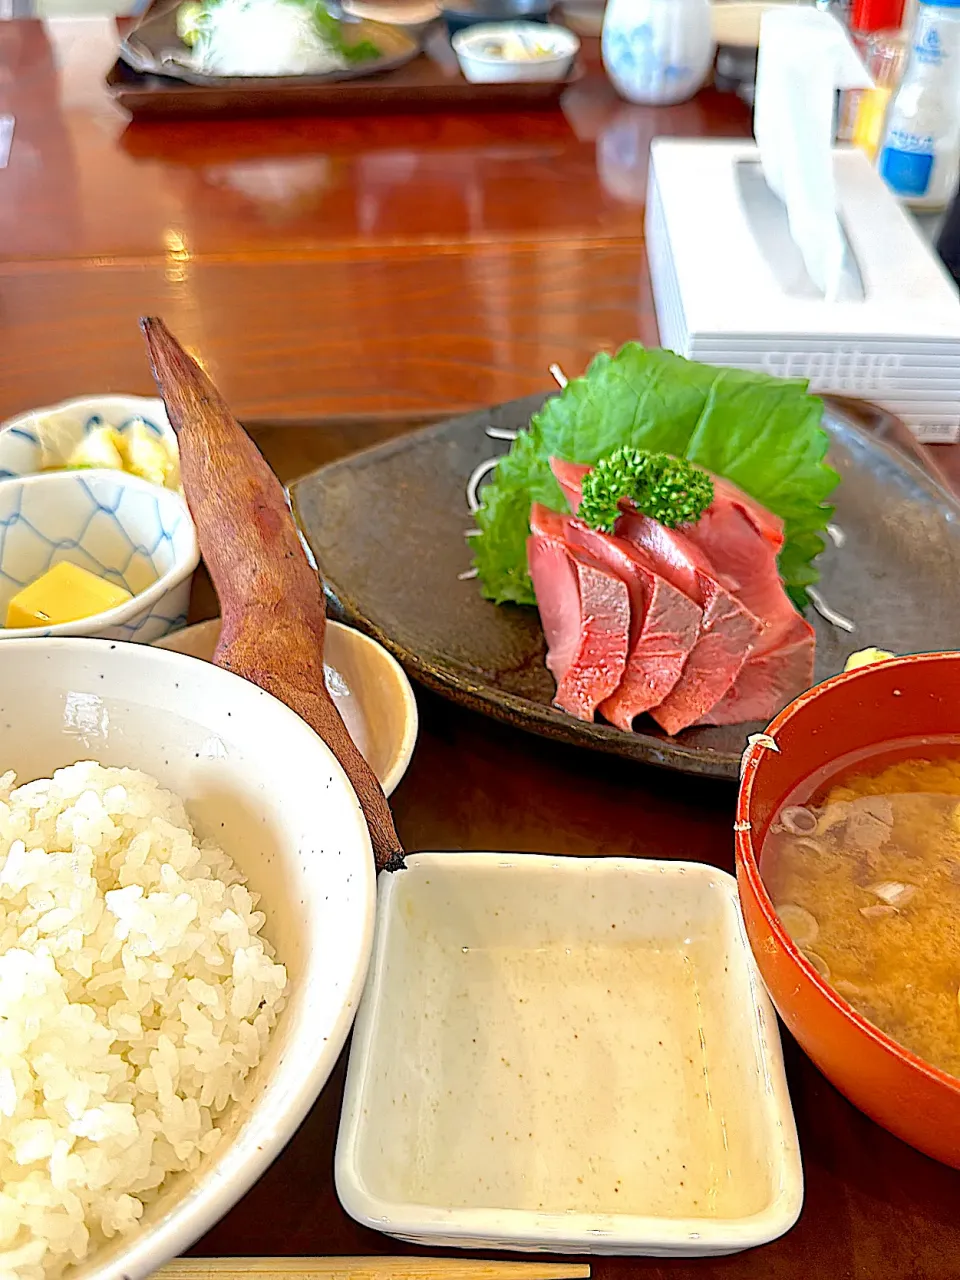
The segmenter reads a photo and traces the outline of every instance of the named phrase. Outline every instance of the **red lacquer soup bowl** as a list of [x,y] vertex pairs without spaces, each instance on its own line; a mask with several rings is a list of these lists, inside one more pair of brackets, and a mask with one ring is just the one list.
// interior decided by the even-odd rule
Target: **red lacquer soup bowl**
[[738,803],[736,839],[737,877],[747,933],[766,986],[786,1026],[820,1070],[853,1104],[889,1131],[934,1158],[960,1169],[960,1081],[907,1051],[864,1019],[818,975],[781,926],[759,871],[759,854],[769,825],[784,799],[811,776],[851,753],[911,738],[960,736],[960,652],[901,658],[835,677],[801,695],[772,722],[767,732],[777,747],[756,739],[746,753]]

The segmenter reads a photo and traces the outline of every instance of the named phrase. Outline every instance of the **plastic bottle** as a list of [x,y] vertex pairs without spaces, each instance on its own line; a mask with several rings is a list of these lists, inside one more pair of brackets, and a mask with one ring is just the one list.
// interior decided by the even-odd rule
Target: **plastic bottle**
[[900,84],[909,43],[899,31],[882,31],[865,38],[864,44],[864,62],[875,81],[875,88],[857,91],[856,112],[852,125],[850,141],[866,153],[871,161],[875,161],[883,136],[890,102]]
[[[899,40],[898,34],[903,23],[905,0],[853,0],[849,17],[849,28],[852,41],[867,68],[877,81],[878,89],[855,89],[846,91],[842,96],[837,135],[838,141],[862,145],[858,139],[858,121],[862,115],[865,119],[859,126],[861,138],[866,131],[875,135],[882,130],[892,90],[897,87],[903,66],[898,67],[896,80],[884,75],[883,53],[892,42]],[[869,159],[874,160],[881,138],[874,135]]]
[[901,84],[889,108],[878,168],[891,190],[911,207],[933,209],[944,207],[955,189],[960,169],[960,0],[920,0],[909,57]]
[[702,85],[711,67],[715,51],[709,0],[608,0],[602,33],[602,56],[608,75],[621,96],[632,102],[650,104],[672,104],[691,98]]

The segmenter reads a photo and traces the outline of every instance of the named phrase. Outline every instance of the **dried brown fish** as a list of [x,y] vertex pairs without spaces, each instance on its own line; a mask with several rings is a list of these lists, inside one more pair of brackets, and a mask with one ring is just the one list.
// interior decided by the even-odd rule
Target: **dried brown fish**
[[265,689],[291,708],[319,734],[335,754],[354,787],[369,826],[377,867],[395,869],[403,866],[403,853],[385,797],[375,776],[350,737],[324,682],[323,651],[326,617],[321,579],[307,559],[282,486],[211,381],[158,319],[141,319],[155,379],[179,443],[183,489],[197,528],[201,551],[220,601],[224,624],[213,661]]

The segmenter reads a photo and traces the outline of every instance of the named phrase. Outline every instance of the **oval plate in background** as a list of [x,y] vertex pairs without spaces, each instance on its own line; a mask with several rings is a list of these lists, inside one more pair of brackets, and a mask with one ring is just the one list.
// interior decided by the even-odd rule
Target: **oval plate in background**
[[241,87],[248,91],[260,88],[279,89],[291,85],[327,84],[361,78],[392,70],[409,62],[420,52],[421,42],[419,38],[400,28],[362,19],[344,23],[352,44],[368,39],[381,51],[379,58],[319,75],[229,77],[198,73],[189,64],[190,51],[177,35],[176,22],[178,3],[155,7],[121,42],[119,51],[122,59],[137,72],[167,76],[197,86]]
[[[509,448],[487,437],[486,427],[523,428],[545,397],[530,397],[430,427],[325,467],[292,487],[295,513],[324,576],[335,613],[383,643],[417,680],[460,703],[535,733],[686,772],[735,780],[747,736],[763,724],[689,729],[672,739],[645,716],[631,734],[601,722],[584,723],[551,706],[555,683],[544,665],[545,646],[537,612],[533,607],[497,606],[483,598],[476,580],[457,580],[472,561],[463,533],[473,524],[465,500],[466,481],[478,463]],[[807,611],[817,633],[816,679],[841,671],[850,652],[870,646],[903,653],[960,648],[960,504],[912,460],[860,427],[854,414],[830,402],[823,422],[831,437],[830,461],[840,474],[834,521],[845,537],[841,548],[829,542],[819,561],[821,593],[828,604],[857,623],[850,635]]]

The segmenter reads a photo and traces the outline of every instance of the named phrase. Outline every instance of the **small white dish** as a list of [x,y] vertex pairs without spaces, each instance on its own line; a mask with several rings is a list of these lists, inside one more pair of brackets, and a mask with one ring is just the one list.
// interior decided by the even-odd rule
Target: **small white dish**
[[[537,82],[563,80],[569,74],[580,46],[579,37],[564,27],[527,21],[474,25],[457,32],[451,42],[464,76],[470,83]],[[550,50],[548,55],[529,58],[506,56],[501,52],[518,44]]]
[[56,444],[57,457],[51,461],[51,466],[64,466],[70,454],[86,435],[98,427],[109,426],[123,434],[140,422],[163,443],[170,456],[178,458],[178,446],[161,399],[121,395],[100,395],[76,398],[32,410],[0,424],[0,479],[25,476],[43,470],[44,447],[41,443],[41,436]]
[[[328,688],[355,743],[376,775],[386,796],[390,796],[404,776],[412,755],[418,732],[418,710],[412,687],[399,663],[377,642],[354,629],[328,620],[325,639],[325,664]],[[221,620],[213,619],[173,633],[154,643],[156,647],[211,661],[220,635]]]
[[374,953],[353,1036],[335,1163],[336,1189],[346,1212],[368,1227],[423,1245],[605,1254],[697,1256],[735,1252],[773,1240],[794,1225],[802,1204],[802,1171],[775,1016],[758,977],[744,931],[733,877],[703,864],[505,854],[424,854],[408,857],[406,871],[380,876]]
[[237,1104],[225,1119],[223,1139],[195,1170],[173,1176],[147,1205],[137,1231],[105,1241],[69,1273],[72,1280],[142,1280],[190,1247],[241,1198],[290,1140],[324,1085],[347,1037],[367,966],[373,934],[375,886],[370,836],[353,788],[330,749],[293,711],[258,687],[225,671],[147,646],[82,639],[53,639],[4,644],[0,669],[0,769],[13,769],[24,782],[80,760],[143,769],[183,798],[199,838],[215,838],[248,880],[266,917],[265,931],[289,971],[289,996],[260,1065],[247,1077]]
[[179,627],[186,619],[193,574],[200,560],[195,528],[184,500],[177,493],[116,470],[72,470],[29,475],[0,482],[0,623],[5,619],[9,599],[60,561],[68,561],[131,591],[133,598],[116,608],[68,623],[36,628],[0,628],[0,640],[48,636],[93,636],[147,643]]

